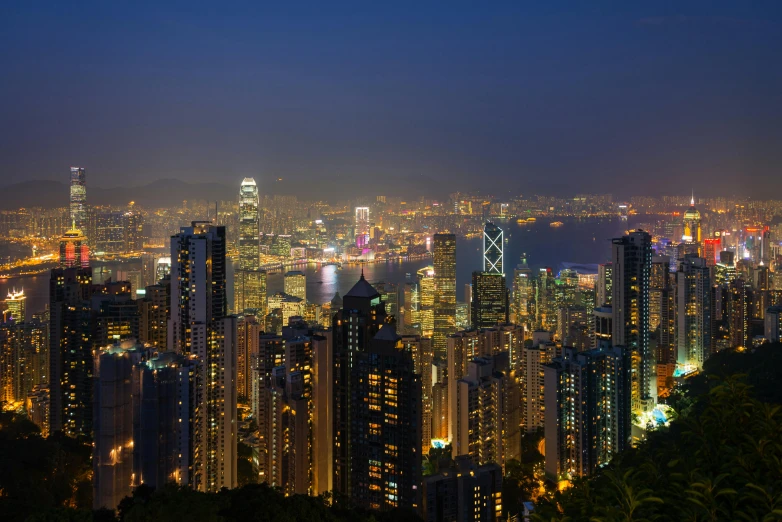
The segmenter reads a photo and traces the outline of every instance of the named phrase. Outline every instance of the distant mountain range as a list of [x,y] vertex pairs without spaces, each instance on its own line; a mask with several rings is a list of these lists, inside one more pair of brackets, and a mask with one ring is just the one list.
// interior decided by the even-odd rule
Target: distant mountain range
[[[181,204],[183,200],[234,200],[238,194],[238,188],[217,183],[189,183],[174,179],[162,179],[145,185],[125,187],[105,188],[87,186],[87,200],[90,205],[126,206],[131,200],[142,206],[155,208],[172,206]],[[50,180],[34,180],[9,185],[0,188],[0,210],[9,210],[21,208],[39,207],[52,208],[68,205],[69,188],[67,184]]]

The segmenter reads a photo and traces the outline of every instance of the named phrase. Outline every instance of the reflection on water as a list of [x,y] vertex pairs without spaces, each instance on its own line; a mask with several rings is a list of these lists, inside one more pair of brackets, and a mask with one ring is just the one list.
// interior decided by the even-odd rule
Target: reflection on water
[[[610,257],[610,238],[622,236],[629,223],[617,219],[599,219],[580,220],[559,218],[564,222],[563,226],[552,228],[543,219],[532,225],[518,225],[514,223],[500,223],[509,240],[505,245],[505,271],[510,286],[514,268],[523,253],[527,253],[530,266],[534,269],[548,265],[558,271],[562,262],[591,263],[607,262]],[[301,270],[307,275],[307,300],[317,303],[323,303],[331,300],[336,292],[345,295],[360,277],[362,266],[345,264],[341,270],[332,265],[319,268],[313,265]],[[432,263],[431,258],[405,262],[382,262],[363,265],[365,277],[371,284],[381,281],[403,284],[408,273],[414,277],[417,270]],[[48,275],[42,275],[0,280],[0,298],[4,298],[9,289],[23,287],[28,297],[27,305],[28,315],[43,310],[48,301]],[[457,299],[462,300],[464,285],[470,283],[472,271],[482,269],[481,237],[470,239],[458,239],[457,244]],[[283,290],[283,273],[275,273],[268,276],[268,292],[273,293]],[[649,216],[638,218],[648,221]]]

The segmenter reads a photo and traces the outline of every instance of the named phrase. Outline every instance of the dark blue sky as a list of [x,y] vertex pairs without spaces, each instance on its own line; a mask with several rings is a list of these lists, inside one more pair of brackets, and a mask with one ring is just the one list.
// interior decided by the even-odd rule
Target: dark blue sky
[[148,182],[160,178],[237,183],[242,176],[254,175],[268,192],[359,193],[426,192],[434,194],[482,186],[497,193],[608,191],[623,195],[687,192],[782,196],[782,2],[719,1],[627,2],[183,2],[44,2],[11,0],[0,3],[0,152],[4,183],[35,179],[66,179],[70,164],[86,165],[90,183],[105,187]]

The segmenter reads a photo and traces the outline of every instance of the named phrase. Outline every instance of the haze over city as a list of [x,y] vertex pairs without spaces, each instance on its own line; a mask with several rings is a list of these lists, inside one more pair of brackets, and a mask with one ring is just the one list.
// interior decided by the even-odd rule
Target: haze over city
[[0,5],[0,277],[0,521],[147,522],[521,522],[782,521],[782,147],[782,4],[775,2],[570,2],[381,3],[31,2]]

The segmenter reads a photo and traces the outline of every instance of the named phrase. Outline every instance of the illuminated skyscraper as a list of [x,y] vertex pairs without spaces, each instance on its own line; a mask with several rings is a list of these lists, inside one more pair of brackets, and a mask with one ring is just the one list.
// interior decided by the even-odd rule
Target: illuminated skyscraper
[[472,279],[471,323],[474,328],[485,328],[508,322],[508,292],[504,275],[498,272],[473,272]]
[[526,257],[522,256],[522,262],[514,269],[513,288],[513,304],[512,308],[513,316],[513,323],[525,325],[530,324],[530,309],[534,300],[534,286],[531,277],[532,273],[527,264]]
[[8,315],[16,322],[24,322],[26,317],[26,298],[23,289],[17,292],[15,287],[13,291],[9,290],[5,302]]
[[483,242],[483,272],[504,274],[503,243],[503,231],[491,222],[487,222],[484,227]]
[[613,329],[612,344],[627,347],[632,357],[632,403],[634,412],[650,411],[656,405],[657,393],[656,362],[650,343],[649,327],[650,319],[650,284],[652,259],[651,236],[643,230],[638,230],[620,238],[612,239],[613,283],[612,290]]
[[355,207],[355,231],[356,245],[360,248],[364,246],[368,243],[369,239],[370,220],[369,219],[369,207]]
[[96,218],[96,226],[95,237],[89,238],[96,252],[102,252],[112,254],[118,254],[126,251],[126,237],[125,228],[126,222],[124,212],[118,211],[102,211],[97,213]]
[[239,257],[241,270],[252,270],[259,268],[260,258],[259,225],[259,201],[258,188],[253,178],[245,178],[241,183],[239,195]]
[[447,336],[456,330],[456,236],[452,234],[434,234],[434,333],[433,338],[435,355],[444,358],[446,354]]
[[683,216],[683,231],[682,242],[687,243],[691,243],[696,245],[699,253],[700,253],[701,243],[702,239],[701,234],[701,219],[700,212],[695,208],[694,195],[691,200],[690,206]]
[[196,398],[196,403],[205,420],[196,442],[199,446],[193,466],[193,486],[197,491],[216,492],[223,487],[234,488],[237,482],[236,465],[237,438],[236,357],[236,318],[227,315],[226,281],[226,253],[225,226],[215,226],[210,222],[193,222],[191,226],[181,228],[180,233],[171,239],[171,314],[168,331],[168,348],[184,355],[196,355],[204,375],[210,376]]
[[598,276],[596,286],[596,306],[602,306],[607,304],[611,304],[612,294],[612,277],[613,267],[611,263],[606,263],[598,265]]
[[434,270],[432,266],[427,266],[417,271],[418,280],[419,302],[419,311],[418,315],[420,323],[420,331],[422,336],[432,338],[434,331],[434,315],[435,293]]
[[300,271],[290,271],[284,274],[284,293],[299,298],[306,303],[306,275]]
[[627,390],[630,381],[629,360],[626,350],[622,347],[604,348],[579,353],[571,348],[563,348],[563,355],[544,366],[545,424],[545,465],[546,475],[552,480],[569,480],[590,475],[598,468],[609,463],[613,457],[629,446],[631,410]]
[[60,240],[59,257],[59,268],[85,268],[89,266],[89,249],[87,244],[87,240],[81,230],[72,228],[65,233]]
[[677,302],[677,354],[676,361],[678,365],[702,368],[705,361],[710,354],[712,329],[711,314],[711,287],[710,270],[705,259],[690,254],[680,261],[676,276],[677,280],[676,288]]
[[706,238],[703,242],[703,256],[706,260],[707,266],[711,267],[716,265],[717,261],[717,254],[719,251],[721,243],[721,238]]
[[84,168],[76,167],[71,167],[70,184],[70,221],[74,228],[82,231],[86,231],[88,226],[87,219],[86,194],[86,176]]
[[254,314],[261,318],[265,317],[267,310],[266,272],[259,269],[260,262],[259,201],[258,188],[253,178],[246,178],[241,182],[239,197],[239,266],[234,275],[234,296],[233,311],[238,314],[247,313]]

